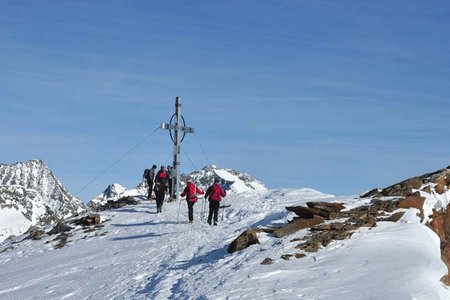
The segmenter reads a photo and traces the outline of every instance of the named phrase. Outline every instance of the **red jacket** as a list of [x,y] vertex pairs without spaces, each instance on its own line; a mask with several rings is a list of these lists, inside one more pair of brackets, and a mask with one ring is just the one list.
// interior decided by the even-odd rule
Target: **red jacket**
[[204,192],[193,184],[192,182],[188,182],[188,183],[181,195],[181,197],[182,197],[186,196],[186,200],[190,202],[196,202],[198,199],[197,194],[201,194],[200,195],[204,194]]
[[156,180],[157,181],[162,178],[166,178],[166,180],[168,176],[167,175],[166,171],[161,170],[160,169],[157,173],[155,178]]
[[217,201],[221,201],[221,198],[226,196],[226,193],[218,183],[214,183],[213,185],[208,188],[206,192],[205,197],[206,199],[209,195],[209,200]]

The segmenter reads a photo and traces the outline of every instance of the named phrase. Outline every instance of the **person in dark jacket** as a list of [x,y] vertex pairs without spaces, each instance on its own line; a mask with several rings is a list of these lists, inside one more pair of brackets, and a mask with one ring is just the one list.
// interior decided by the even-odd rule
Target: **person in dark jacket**
[[156,165],[153,165],[151,169],[146,169],[143,176],[146,181],[148,185],[148,193],[147,198],[150,200],[152,197],[153,186],[155,177],[156,169],[157,168]]
[[173,186],[173,169],[171,165],[167,166],[168,183],[169,195],[169,201],[171,201],[173,197],[173,190],[172,192]]
[[161,179],[155,183],[155,187],[154,190],[156,197],[156,201],[157,213],[161,213],[165,196],[166,193],[168,188],[168,184],[167,180]]
[[207,190],[205,194],[205,199],[208,199],[209,203],[209,213],[207,222],[210,226],[212,224],[212,220],[214,220],[214,225],[217,225],[218,219],[218,213],[221,199],[226,196],[226,193],[220,185],[219,182],[220,182],[220,178],[215,178],[213,185],[210,186]]
[[181,195],[181,197],[185,197],[186,195],[186,200],[188,205],[188,209],[189,223],[194,223],[193,212],[193,207],[196,202],[198,199],[197,194],[201,195],[205,193],[193,183],[191,179],[187,180],[187,184]]

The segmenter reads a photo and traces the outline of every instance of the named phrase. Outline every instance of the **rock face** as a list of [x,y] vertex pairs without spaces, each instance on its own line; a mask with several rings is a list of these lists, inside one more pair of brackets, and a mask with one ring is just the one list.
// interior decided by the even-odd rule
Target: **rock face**
[[10,235],[18,235],[23,233],[32,225],[42,225],[78,214],[84,209],[81,201],[67,191],[46,165],[41,160],[33,160],[23,163],[17,163],[10,165],[0,164],[0,242]]
[[[428,226],[435,231],[439,237],[441,241],[440,245],[441,251],[441,255],[442,259],[447,266],[450,271],[450,206],[446,206],[448,207],[444,210],[436,211],[433,212],[432,220]],[[445,276],[441,279],[446,285],[450,285],[450,272]]]
[[413,195],[415,191],[422,190],[431,193],[432,188],[436,193],[441,194],[447,189],[450,189],[450,166],[446,168],[438,170],[434,172],[425,174],[417,177],[410,178],[390,186],[383,189],[374,189],[368,192],[361,195],[361,197],[371,197],[394,196],[408,196]]

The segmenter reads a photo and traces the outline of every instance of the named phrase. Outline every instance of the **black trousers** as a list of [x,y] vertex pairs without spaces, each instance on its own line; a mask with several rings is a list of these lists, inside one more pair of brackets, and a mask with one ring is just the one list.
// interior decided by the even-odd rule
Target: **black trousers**
[[216,223],[218,222],[218,215],[220,203],[220,201],[210,200],[209,201],[209,209],[208,222],[210,225],[213,218],[215,224]]
[[162,212],[162,208],[165,196],[165,192],[163,191],[158,191],[160,192],[155,192],[156,196],[156,200],[157,212]]
[[[174,198],[173,197],[172,188],[172,180],[173,179],[169,178],[168,183],[169,192],[170,198]],[[170,201],[172,199],[168,200]]]
[[194,220],[193,213],[193,207],[195,203],[196,202],[192,202],[188,201],[187,200],[188,208],[189,221],[193,221]]
[[153,189],[153,180],[147,180],[148,186],[148,196],[146,197],[151,198]]

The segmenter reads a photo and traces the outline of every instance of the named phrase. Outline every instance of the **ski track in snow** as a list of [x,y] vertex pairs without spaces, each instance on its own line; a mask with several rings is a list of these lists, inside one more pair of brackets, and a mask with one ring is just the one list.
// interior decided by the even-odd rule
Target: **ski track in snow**
[[[354,234],[351,239],[333,243],[328,247],[301,259],[286,261],[280,259],[280,255],[298,252],[294,248],[298,243],[289,243],[291,239],[303,236],[307,231],[301,231],[278,240],[265,234],[259,234],[261,244],[230,255],[226,250],[228,244],[246,228],[283,222],[292,217],[283,207],[290,205],[303,205],[308,201],[329,198],[325,201],[342,201],[354,206],[360,200],[351,197],[333,198],[309,189],[244,193],[227,196],[226,201],[231,207],[220,211],[219,226],[210,226],[201,220],[202,199],[194,206],[196,224],[187,224],[187,205],[181,202],[179,221],[177,225],[178,203],[164,203],[163,214],[156,214],[155,203],[146,201],[136,206],[128,206],[120,209],[101,212],[103,218],[109,219],[100,231],[84,234],[80,227],[62,250],[53,250],[55,235],[39,241],[26,240],[21,243],[12,245],[15,249],[0,254],[0,299],[294,299],[420,299],[447,299],[450,293],[438,280],[445,272],[445,267],[440,260],[438,237],[422,224],[385,223],[371,230],[363,229]],[[270,266],[259,265],[261,261],[269,256],[277,262]]]

